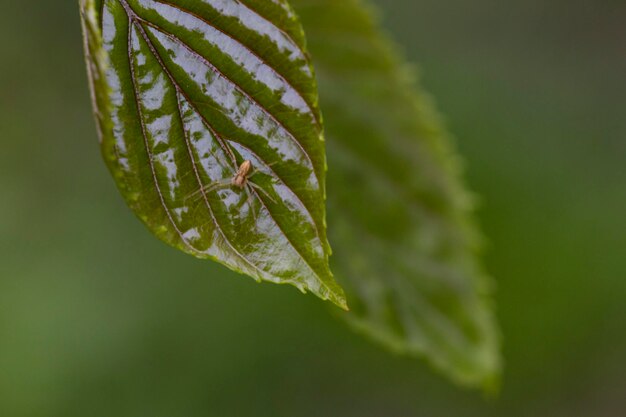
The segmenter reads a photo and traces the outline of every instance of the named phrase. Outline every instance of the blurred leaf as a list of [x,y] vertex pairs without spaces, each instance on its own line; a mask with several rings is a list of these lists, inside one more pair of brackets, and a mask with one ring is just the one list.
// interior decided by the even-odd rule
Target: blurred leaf
[[[325,229],[325,151],[313,73],[305,51],[301,26],[284,0],[210,1],[180,0],[81,0],[88,64],[104,157],[127,203],[155,235],[167,243],[196,257],[213,259],[256,279],[295,286],[346,308],[343,292],[334,280],[328,266],[329,247]],[[240,187],[231,182],[244,160],[253,162],[249,182]]]
[[302,20],[317,71],[328,139],[329,173],[329,228],[334,248],[333,269],[348,292],[352,311],[346,318],[360,331],[370,335],[395,351],[425,356],[436,367],[460,383],[488,387],[496,382],[500,367],[498,334],[490,308],[490,286],[477,261],[478,238],[470,217],[471,201],[459,178],[459,163],[449,144],[449,140],[427,96],[414,86],[412,74],[377,27],[367,3],[355,0],[292,0]]

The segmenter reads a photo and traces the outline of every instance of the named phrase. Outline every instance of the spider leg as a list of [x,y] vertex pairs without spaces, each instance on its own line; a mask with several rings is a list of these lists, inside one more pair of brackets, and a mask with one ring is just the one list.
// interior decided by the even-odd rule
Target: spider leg
[[255,166],[252,171],[247,177],[249,179],[251,178],[260,172],[262,171],[258,170]]
[[203,186],[198,190],[189,195],[184,199],[194,199],[200,196],[200,195],[208,193],[219,189],[226,188],[232,184],[232,179],[224,179],[214,183]]
[[[252,172],[248,175],[248,179],[252,178],[255,175],[259,173],[263,173],[263,171],[256,168],[256,166],[254,166]],[[277,161],[267,164],[264,165],[269,168],[270,168],[277,164],[279,162]]]
[[245,191],[248,197],[246,204],[250,207],[250,211],[256,224],[257,220],[257,216],[255,212],[253,203],[254,201],[254,197],[250,189],[251,188],[245,187]]
[[248,184],[256,190],[260,192],[264,195],[275,204],[277,204],[277,201],[265,190],[260,186],[257,184],[252,182],[248,182]]

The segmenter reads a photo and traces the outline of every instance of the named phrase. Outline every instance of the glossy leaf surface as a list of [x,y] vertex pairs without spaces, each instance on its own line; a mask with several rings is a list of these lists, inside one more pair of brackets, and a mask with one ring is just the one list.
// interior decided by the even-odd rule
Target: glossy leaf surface
[[470,216],[471,200],[460,181],[459,164],[429,99],[415,87],[409,70],[395,54],[392,46],[377,28],[368,3],[355,0],[293,0],[292,4],[302,19],[318,76],[322,108],[325,114],[329,161],[328,199],[329,203],[329,231],[334,250],[332,265],[339,281],[346,288],[352,311],[346,316],[356,328],[396,351],[424,356],[439,369],[460,383],[488,386],[496,381],[499,370],[499,342],[490,303],[490,285],[477,260],[478,238]]
[[[305,51],[301,27],[290,7],[284,0],[81,0],[89,72],[104,157],[126,201],[153,233],[165,242],[197,257],[213,259],[260,281],[289,284],[345,307],[343,292],[335,282],[328,267],[329,248],[325,228],[325,151],[313,72]],[[243,161],[251,161],[253,169],[240,185],[231,182]]]

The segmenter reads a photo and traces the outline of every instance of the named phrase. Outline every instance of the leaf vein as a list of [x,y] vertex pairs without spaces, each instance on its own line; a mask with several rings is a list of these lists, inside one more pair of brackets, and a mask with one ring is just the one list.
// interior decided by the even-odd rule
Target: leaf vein
[[132,28],[137,26],[133,21],[131,16],[129,14],[128,27],[129,31],[128,36],[128,54],[130,67],[131,79],[133,86],[133,90],[141,127],[145,147],[156,191],[162,206],[170,222],[182,241],[193,253],[198,253],[198,250],[191,245],[180,230],[175,222],[167,205],[159,185],[156,170],[154,164],[152,152],[150,151],[148,139],[146,133],[146,129],[141,108],[141,104],[138,91],[135,69],[133,64],[134,56],[132,45]]

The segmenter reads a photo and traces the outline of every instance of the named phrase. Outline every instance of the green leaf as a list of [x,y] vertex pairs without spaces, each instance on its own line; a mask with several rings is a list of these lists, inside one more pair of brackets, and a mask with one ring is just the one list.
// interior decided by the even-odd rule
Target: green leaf
[[[289,284],[346,308],[344,293],[334,280],[328,265],[330,250],[327,240],[325,218],[325,149],[313,72],[305,50],[301,26],[284,0],[80,0],[88,65],[104,158],[129,206],[155,235],[167,243],[196,257],[213,259],[260,281]],[[253,170],[239,186],[232,181],[244,161],[252,161]]]
[[451,148],[449,139],[428,97],[415,87],[410,71],[377,27],[369,3],[355,0],[293,0],[292,4],[301,17],[317,72],[328,140],[329,170],[328,193],[330,238],[334,248],[333,269],[347,291],[352,310],[346,317],[356,328],[398,352],[424,356],[439,369],[462,384],[490,386],[496,382],[500,367],[498,334],[491,311],[490,284],[477,261],[478,235],[471,218],[472,201],[460,180],[459,162]]

